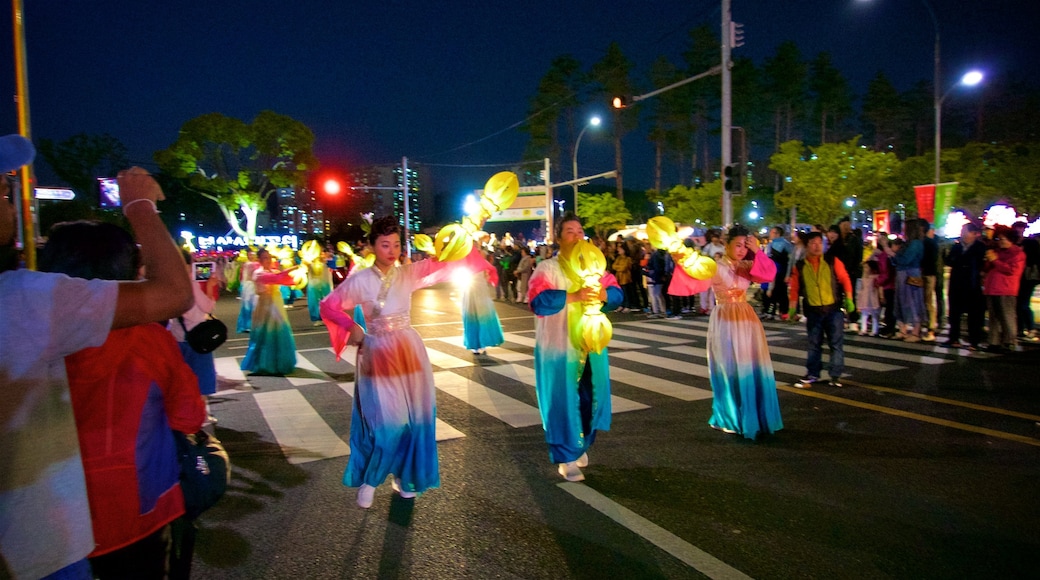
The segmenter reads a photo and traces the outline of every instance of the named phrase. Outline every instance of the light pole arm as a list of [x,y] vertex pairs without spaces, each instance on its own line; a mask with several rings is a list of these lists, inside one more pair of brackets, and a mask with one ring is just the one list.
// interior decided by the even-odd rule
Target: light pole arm
[[699,79],[722,73],[722,65],[717,65],[702,73],[676,82],[646,94],[632,97],[632,102],[638,102],[655,96],[662,93],[684,85]]

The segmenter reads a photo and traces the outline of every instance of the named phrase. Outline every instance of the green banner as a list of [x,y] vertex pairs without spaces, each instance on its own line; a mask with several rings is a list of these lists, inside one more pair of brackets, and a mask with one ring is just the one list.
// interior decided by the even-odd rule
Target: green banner
[[955,204],[958,182],[950,182],[948,183],[937,184],[935,193],[934,210],[934,222],[933,227],[936,232],[941,232],[945,228],[947,217],[950,211]]

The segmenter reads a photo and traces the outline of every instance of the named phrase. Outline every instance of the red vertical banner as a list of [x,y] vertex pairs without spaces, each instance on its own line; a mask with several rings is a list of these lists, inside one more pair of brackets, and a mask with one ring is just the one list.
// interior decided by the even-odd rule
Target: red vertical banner
[[934,223],[935,198],[936,188],[935,184],[922,185],[914,186],[918,213],[918,217],[926,219],[930,223]]
[[874,231],[879,232],[890,233],[889,210],[873,210],[873,217]]

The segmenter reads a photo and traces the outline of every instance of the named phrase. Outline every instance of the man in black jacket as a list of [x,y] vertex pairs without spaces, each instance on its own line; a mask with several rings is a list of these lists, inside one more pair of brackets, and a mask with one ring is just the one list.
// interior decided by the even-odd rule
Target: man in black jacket
[[977,224],[969,223],[962,227],[960,239],[951,249],[944,259],[946,265],[951,268],[949,286],[949,339],[944,345],[950,347],[961,347],[961,316],[967,314],[968,319],[968,348],[975,351],[984,337],[983,325],[986,306],[982,290],[982,272],[986,247],[981,240],[981,229]]

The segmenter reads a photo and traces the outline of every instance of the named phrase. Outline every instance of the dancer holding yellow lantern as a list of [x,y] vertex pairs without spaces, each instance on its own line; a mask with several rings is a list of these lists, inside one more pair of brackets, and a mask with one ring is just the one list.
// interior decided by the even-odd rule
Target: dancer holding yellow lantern
[[580,468],[588,464],[587,450],[593,442],[597,432],[609,430],[611,419],[609,364],[606,346],[611,337],[612,329],[603,312],[616,309],[623,299],[623,292],[612,274],[604,272],[605,260],[597,248],[584,240],[584,229],[575,214],[567,213],[557,222],[556,237],[560,248],[557,256],[539,263],[529,281],[528,300],[536,317],[535,367],[537,396],[551,462],[558,464],[558,472],[569,481],[580,481],[585,478]]
[[322,325],[319,309],[320,302],[332,291],[332,277],[331,272],[327,266],[327,255],[317,240],[309,240],[304,243],[299,252],[301,262],[305,269],[307,278],[306,291],[309,317],[314,326]]
[[[329,331],[333,350],[338,360],[346,345],[357,345],[354,403],[351,424],[350,444],[351,452],[343,478],[344,486],[358,487],[357,502],[362,509],[371,507],[377,487],[393,474],[393,488],[405,499],[415,498],[417,494],[440,485],[436,437],[435,391],[432,368],[421,337],[410,324],[411,297],[414,291],[451,278],[454,271],[463,268],[478,272],[486,262],[476,245],[467,236],[466,246],[457,240],[458,231],[452,230],[452,235],[438,234],[435,244],[437,258],[399,265],[402,243],[398,217],[388,216],[373,220],[369,238],[376,258],[373,266],[351,274],[321,303],[321,314]],[[360,306],[367,324],[367,330],[360,325],[354,314],[356,306]]]
[[760,433],[769,434],[782,429],[775,379],[762,323],[745,297],[750,284],[774,280],[776,266],[761,250],[756,237],[743,226],[737,225],[730,228],[725,237],[725,251],[718,263],[682,245],[675,233],[675,226],[668,217],[660,216],[651,219],[647,229],[651,245],[671,252],[677,265],[669,293],[677,295],[691,295],[704,290],[710,285],[716,296],[716,306],[712,309],[708,328],[706,350],[713,396],[713,412],[708,424],[714,429],[754,440]]

